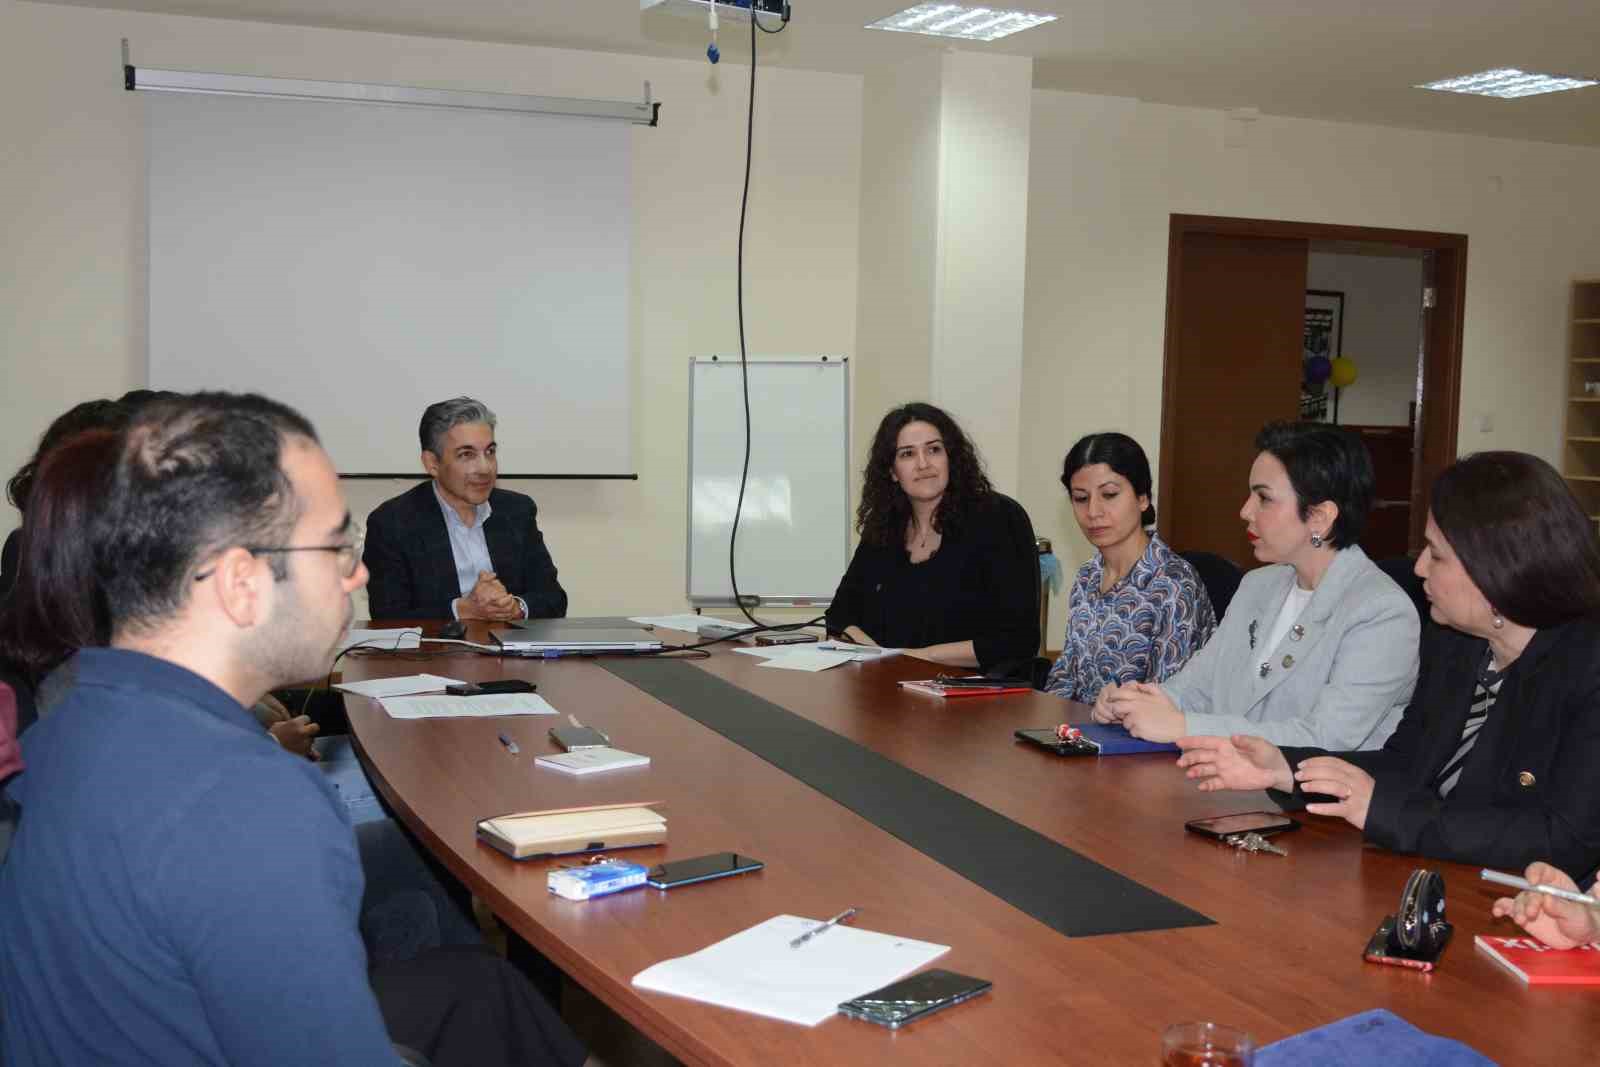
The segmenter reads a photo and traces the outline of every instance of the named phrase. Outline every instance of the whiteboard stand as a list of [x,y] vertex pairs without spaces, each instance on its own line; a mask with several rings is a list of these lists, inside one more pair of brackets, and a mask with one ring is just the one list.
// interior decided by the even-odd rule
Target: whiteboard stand
[[[847,357],[764,357],[748,359],[752,442],[750,468],[738,533],[737,566],[740,593],[747,605],[808,606],[828,604],[849,562],[850,498],[849,370]],[[696,608],[729,606],[735,603],[728,571],[728,552],[744,454],[745,428],[740,361],[736,355],[697,357],[690,359],[688,517],[686,583],[689,603]]]

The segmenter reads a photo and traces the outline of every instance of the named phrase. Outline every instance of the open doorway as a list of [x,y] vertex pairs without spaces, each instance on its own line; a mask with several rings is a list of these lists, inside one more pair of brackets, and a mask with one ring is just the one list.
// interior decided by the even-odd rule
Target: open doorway
[[1377,502],[1362,544],[1375,560],[1415,552],[1420,545],[1428,486],[1455,457],[1459,403],[1461,331],[1467,238],[1463,235],[1260,220],[1174,215],[1171,222],[1158,517],[1162,534],[1176,549],[1213,551],[1246,567],[1255,566],[1236,519],[1256,429],[1271,419],[1313,418],[1352,426],[1372,451],[1379,482]]

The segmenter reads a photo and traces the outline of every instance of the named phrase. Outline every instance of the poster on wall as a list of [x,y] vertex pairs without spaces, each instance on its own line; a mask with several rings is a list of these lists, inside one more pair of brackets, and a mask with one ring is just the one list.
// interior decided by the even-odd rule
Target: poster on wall
[[1309,421],[1327,421],[1329,416],[1329,378],[1332,368],[1332,361],[1342,355],[1342,327],[1344,292],[1308,289],[1306,296],[1301,371],[1300,418]]

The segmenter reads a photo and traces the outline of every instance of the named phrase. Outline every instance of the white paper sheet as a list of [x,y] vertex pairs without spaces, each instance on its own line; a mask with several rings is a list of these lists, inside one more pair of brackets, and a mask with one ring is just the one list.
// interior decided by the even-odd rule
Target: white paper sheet
[[346,632],[338,647],[341,652],[359,643],[370,642],[363,647],[393,650],[416,649],[420,647],[421,629],[415,628],[372,630],[352,628]]
[[793,649],[785,646],[753,646],[747,647],[732,648],[734,652],[765,660],[780,657],[787,654]]
[[904,650],[900,648],[880,648],[856,645],[848,642],[832,641],[821,641],[814,647],[820,651],[849,652],[854,660],[863,662],[900,656]]
[[811,1027],[836,1014],[838,1004],[871,991],[907,975],[947,952],[948,947],[840,925],[831,928],[794,949],[789,943],[821,921],[782,914],[690,955],[663,961],[633,976],[632,985],[649,991],[671,994]]
[[492,717],[518,715],[555,715],[558,711],[538,694],[520,693],[484,694],[469,697],[443,696],[400,696],[384,698],[380,703],[392,718],[407,719],[468,717]]
[[673,615],[637,617],[629,617],[629,621],[640,625],[660,627],[694,633],[700,633],[708,629],[714,629],[725,631],[730,628],[744,628],[748,626],[747,622],[727,620],[709,616],[685,613]]
[[333,688],[359,695],[375,698],[395,697],[413,694],[442,692],[446,685],[464,684],[461,680],[428,674],[418,674],[409,676],[385,678],[336,684]]
[[804,647],[788,649],[783,655],[767,658],[760,667],[810,672],[817,672],[833,668],[854,661],[854,657],[846,653],[823,651]]

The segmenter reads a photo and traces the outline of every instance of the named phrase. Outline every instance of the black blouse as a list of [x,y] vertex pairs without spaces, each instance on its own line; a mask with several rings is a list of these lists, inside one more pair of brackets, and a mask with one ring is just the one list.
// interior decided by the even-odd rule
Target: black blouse
[[1028,676],[1039,645],[1039,569],[1033,528],[1025,510],[1009,497],[995,493],[974,508],[958,535],[946,535],[933,557],[914,565],[903,545],[859,545],[827,611],[827,630],[837,634],[853,624],[884,647],[912,648],[971,639],[981,667]]

